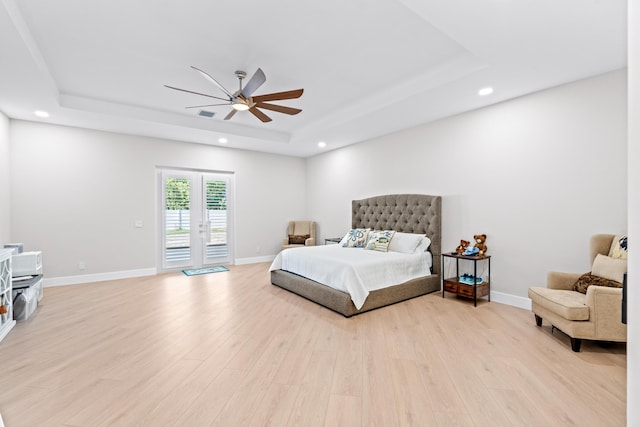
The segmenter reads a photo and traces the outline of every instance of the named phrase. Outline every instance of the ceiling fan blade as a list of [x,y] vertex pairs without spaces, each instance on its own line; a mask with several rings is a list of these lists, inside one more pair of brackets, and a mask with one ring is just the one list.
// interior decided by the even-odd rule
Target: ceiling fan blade
[[215,106],[225,106],[232,105],[229,103],[225,103],[223,104],[211,104],[205,105],[191,106],[185,107],[186,109],[201,108]]
[[232,118],[235,114],[238,111],[234,109],[233,109],[227,114],[229,115],[225,116],[224,120],[228,120]]
[[253,92],[257,89],[266,81],[266,77],[263,71],[259,67],[257,70],[242,90],[242,94],[245,98],[249,98]]
[[197,92],[189,90],[179,88],[167,85],[163,85],[166,87],[175,90],[184,92],[198,95],[208,97],[225,101],[229,101],[231,100],[215,96]]
[[250,112],[260,120],[263,122],[269,122],[273,120],[270,118],[265,114],[254,106],[255,107],[250,108],[249,111]]
[[233,95],[217,81],[210,75],[204,71],[197,68],[193,66],[190,67],[195,70],[201,74],[206,79],[213,83],[223,91],[229,98],[233,98]]
[[258,102],[255,106],[261,108],[270,110],[286,114],[293,115],[300,113],[302,110],[300,109],[283,106],[278,105],[269,103],[262,102]]
[[253,97],[253,101],[256,102],[270,101],[279,100],[292,99],[299,98],[303,93],[303,89],[296,89],[298,90],[293,90],[262,95],[256,96]]

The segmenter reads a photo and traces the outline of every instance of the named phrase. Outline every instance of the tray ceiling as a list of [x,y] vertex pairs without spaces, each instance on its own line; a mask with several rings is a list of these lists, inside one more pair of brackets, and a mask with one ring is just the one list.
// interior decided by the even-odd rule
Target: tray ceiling
[[[260,2],[185,0],[178,2],[137,1],[3,0],[0,10],[0,51],[4,60],[0,74],[0,110],[10,117],[215,145],[223,136],[231,147],[305,157],[320,153],[317,143],[324,140],[330,150],[582,78],[625,67],[627,62],[626,33],[626,1],[614,0],[534,0],[462,0],[434,1],[406,0],[301,2],[292,0]],[[300,88],[306,89],[301,98],[278,103],[304,110],[295,117],[267,111],[273,122],[263,124],[248,112],[238,113],[229,121],[223,121],[229,106],[204,108],[215,113],[210,119],[185,106],[207,104],[207,98],[165,89],[165,84],[221,96],[222,92],[189,68],[193,65],[206,71],[226,87],[236,90],[235,70],[245,70],[249,76],[260,66],[268,79],[255,95]],[[493,86],[494,94],[479,98],[478,89]],[[33,115],[34,110],[48,110],[50,117],[42,120]]]

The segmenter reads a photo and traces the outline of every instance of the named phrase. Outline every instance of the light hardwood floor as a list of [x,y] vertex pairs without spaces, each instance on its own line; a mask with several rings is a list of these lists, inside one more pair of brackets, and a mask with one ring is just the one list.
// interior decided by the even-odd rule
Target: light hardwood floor
[[44,426],[236,426],[322,426],[625,426],[626,350],[623,344],[604,346],[585,341],[579,354],[571,351],[568,338],[545,323],[542,328],[536,328],[532,312],[483,300],[476,309],[470,301],[436,293],[370,312],[349,319],[270,284],[267,263],[231,267],[229,272],[190,277],[177,273],[141,278],[46,289],[39,310],[28,320],[19,324],[0,345],[0,411],[7,427]]

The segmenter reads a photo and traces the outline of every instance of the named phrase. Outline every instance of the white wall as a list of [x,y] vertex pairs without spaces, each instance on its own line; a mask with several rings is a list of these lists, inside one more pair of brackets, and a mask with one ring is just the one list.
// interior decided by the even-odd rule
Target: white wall
[[[640,242],[640,194],[638,190],[640,179],[640,131],[640,78],[640,16],[640,4],[635,1],[629,1],[628,25],[629,29],[629,52],[628,56],[629,64],[629,143],[628,158],[629,172],[628,176],[629,194],[629,239],[633,242]],[[640,281],[640,244],[632,243],[629,252],[628,268],[629,280],[628,305],[627,384],[627,426],[640,426],[640,406],[633,402],[640,401],[640,353],[640,289],[638,285]]]
[[527,304],[527,287],[544,284],[547,270],[588,272],[588,239],[591,234],[606,232],[617,233],[627,231],[627,120],[626,71],[622,70],[594,78],[555,88],[313,157],[307,160],[309,210],[320,224],[320,238],[343,235],[350,226],[350,200],[389,193],[439,194],[443,196],[443,250],[453,250],[460,239],[471,240],[474,234],[487,233],[489,252],[492,256],[492,291],[522,297],[520,303]]
[[11,240],[10,227],[10,164],[9,160],[10,152],[9,125],[9,120],[5,115],[0,112],[0,247]]
[[[23,242],[26,250],[43,250],[45,276],[52,278],[154,268],[156,264],[156,166],[235,172],[236,227],[235,257],[237,261],[273,256],[279,250],[289,219],[306,217],[305,194],[305,163],[303,159],[180,142],[22,121],[11,121],[12,215],[12,239]],[[136,229],[133,222],[139,218],[145,227]],[[86,270],[78,270],[79,261],[85,261]]]

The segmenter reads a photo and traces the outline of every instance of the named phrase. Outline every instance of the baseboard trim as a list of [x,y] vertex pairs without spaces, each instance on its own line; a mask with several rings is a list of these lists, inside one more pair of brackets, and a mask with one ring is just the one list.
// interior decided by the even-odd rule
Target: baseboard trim
[[[159,272],[154,268],[147,268],[143,269],[131,270],[82,275],[50,278],[45,277],[43,280],[43,287],[49,287],[62,286],[121,279],[149,276],[155,275]],[[531,299],[501,292],[491,291],[491,301],[521,308],[531,311]],[[240,265],[269,262],[273,261],[276,255],[268,255],[266,256],[235,259],[235,265]]]
[[113,280],[149,276],[157,274],[157,270],[154,268],[146,268],[144,269],[130,270],[83,275],[48,278],[46,276],[43,280],[43,287],[49,287],[62,286]]
[[491,301],[522,308],[527,310],[531,310],[531,301],[529,298],[521,297],[510,294],[503,293],[501,292],[491,291]]
[[235,265],[253,264],[256,263],[271,262],[274,260],[276,255],[268,255],[259,257],[240,258],[235,260]]

